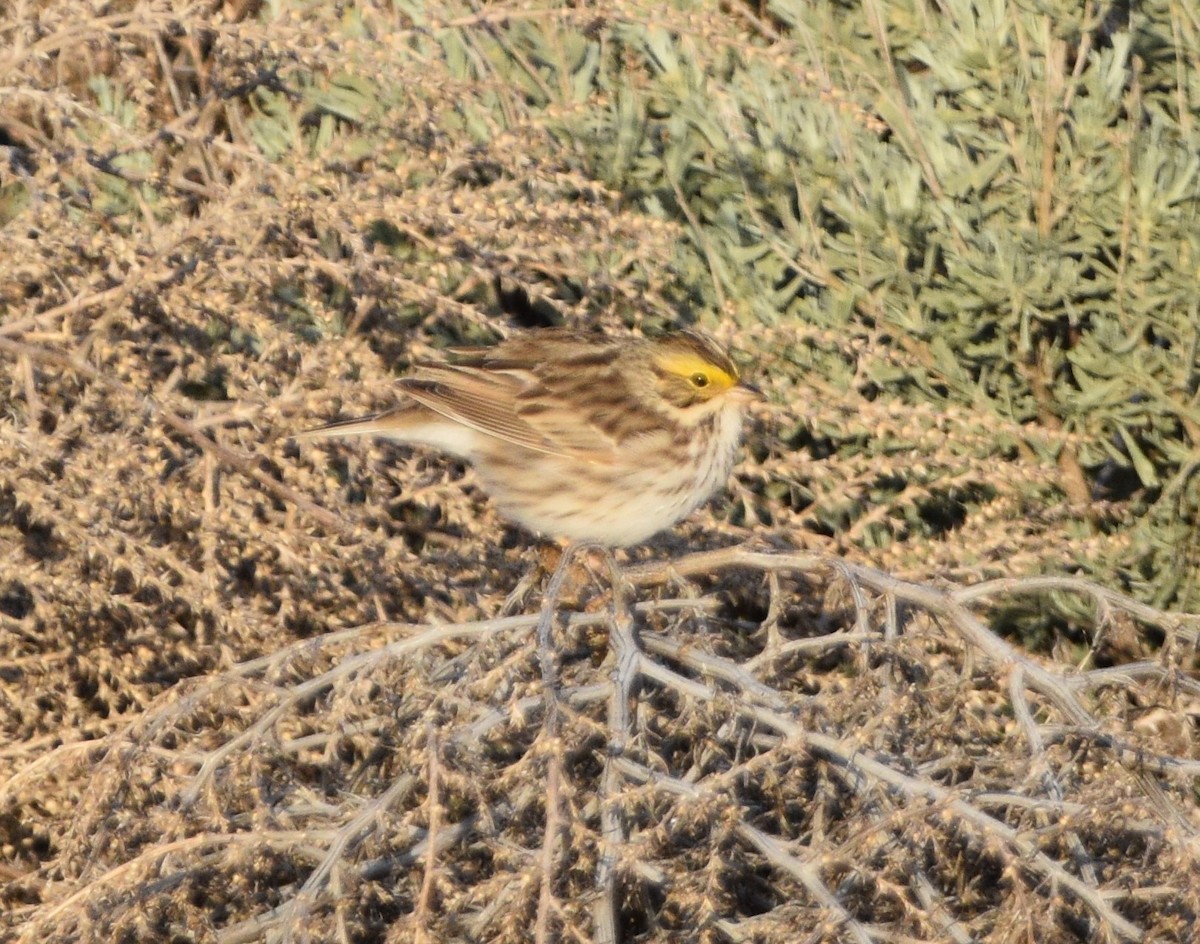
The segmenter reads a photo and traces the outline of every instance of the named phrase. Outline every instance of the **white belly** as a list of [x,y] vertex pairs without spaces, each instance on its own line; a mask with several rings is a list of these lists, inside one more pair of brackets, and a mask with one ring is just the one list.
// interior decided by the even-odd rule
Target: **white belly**
[[[521,475],[489,475],[484,461],[476,464],[486,489],[504,514],[528,529],[544,535],[613,546],[634,545],[675,524],[709,499],[728,479],[740,437],[741,417],[737,409],[727,409],[716,415],[714,431],[704,456],[688,455],[665,467],[657,466],[661,451],[652,455],[655,461],[624,471],[617,489],[603,481],[609,470],[557,456],[527,452]],[[593,500],[584,500],[581,495],[595,494]]]

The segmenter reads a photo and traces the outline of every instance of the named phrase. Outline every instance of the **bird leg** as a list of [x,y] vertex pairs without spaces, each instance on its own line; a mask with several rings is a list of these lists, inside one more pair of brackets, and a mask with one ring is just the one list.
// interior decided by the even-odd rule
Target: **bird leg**
[[563,551],[551,576],[544,595],[536,634],[538,653],[547,705],[547,717],[557,709],[557,659],[553,644],[553,629],[560,602],[560,596],[572,562],[576,555],[589,545],[571,542]]

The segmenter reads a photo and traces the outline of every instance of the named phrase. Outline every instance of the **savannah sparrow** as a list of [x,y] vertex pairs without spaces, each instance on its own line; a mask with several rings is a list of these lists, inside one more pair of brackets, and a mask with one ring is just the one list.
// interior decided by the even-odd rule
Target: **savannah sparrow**
[[367,434],[436,448],[471,462],[503,514],[532,531],[581,543],[622,546],[638,543],[679,521],[707,500],[728,478],[739,442],[744,405],[761,394],[740,380],[739,371],[725,351],[707,336],[688,331],[653,339],[584,336],[564,329],[543,329],[515,336],[492,347],[451,349],[452,363],[422,363],[398,383],[404,400],[393,408],[367,417],[338,421],[301,434],[303,438]]

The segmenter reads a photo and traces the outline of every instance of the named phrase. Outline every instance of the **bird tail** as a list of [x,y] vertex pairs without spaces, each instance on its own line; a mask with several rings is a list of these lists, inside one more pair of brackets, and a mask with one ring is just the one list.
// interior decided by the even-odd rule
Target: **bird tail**
[[396,432],[395,417],[384,412],[362,417],[354,417],[335,421],[299,432],[293,437],[299,441],[303,441],[344,436],[385,435]]

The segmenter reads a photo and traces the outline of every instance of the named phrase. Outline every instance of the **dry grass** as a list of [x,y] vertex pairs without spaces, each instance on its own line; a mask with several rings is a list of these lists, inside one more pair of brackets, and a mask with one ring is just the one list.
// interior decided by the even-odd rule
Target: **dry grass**
[[[623,108],[618,96],[574,101],[527,52],[540,29],[567,60],[579,33],[626,40],[638,10],[479,8],[442,33],[404,7],[281,9],[272,21],[247,6],[113,5],[88,18],[64,3],[10,6],[0,20],[0,119],[7,159],[0,212],[0,822],[0,939],[24,941],[863,940],[1187,940],[1197,917],[1197,622],[1068,575],[1089,561],[1125,559],[1133,504],[1083,501],[1062,481],[1083,436],[1052,423],[1006,421],[985,404],[933,405],[889,395],[875,381],[925,361],[879,327],[843,333],[791,318],[761,324],[736,292],[700,320],[738,348],[774,405],[756,419],[731,496],[609,568],[598,558],[580,562],[556,594],[530,575],[530,538],[498,520],[468,468],[378,443],[296,448],[295,429],[378,405],[414,353],[555,318],[612,330],[651,330],[685,320],[724,251],[687,224],[650,216],[596,181],[565,129],[591,109]],[[764,19],[716,10],[665,13],[683,43],[725,43],[762,68],[790,48]],[[880,119],[814,73],[794,73],[856,133],[880,135]],[[823,374],[824,354],[844,362],[851,377]]]
[[[28,763],[4,783],[2,797],[32,834],[56,819],[35,797],[74,799],[71,829],[58,835],[52,861],[11,885],[19,941],[149,939],[185,930],[203,940],[530,940],[704,937],[785,941],[801,926],[830,939],[867,942],[896,935],[922,940],[1182,940],[1196,912],[1194,820],[1190,790],[1200,767],[1185,719],[1200,707],[1200,686],[1191,678],[1200,620],[1160,614],[1097,586],[1070,579],[1011,580],[947,592],[819,555],[733,548],[623,568],[613,594],[581,566],[542,611],[554,623],[555,689],[548,701],[536,643],[538,614],[427,624],[374,622],[294,643],[229,669],[175,686],[102,738],[65,744]],[[1076,594],[1094,613],[1093,640],[1137,629],[1165,639],[1159,657],[1101,669],[1033,660],[989,631],[978,611],[1014,594]]]

